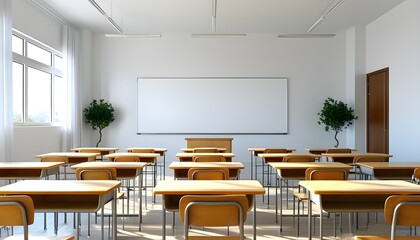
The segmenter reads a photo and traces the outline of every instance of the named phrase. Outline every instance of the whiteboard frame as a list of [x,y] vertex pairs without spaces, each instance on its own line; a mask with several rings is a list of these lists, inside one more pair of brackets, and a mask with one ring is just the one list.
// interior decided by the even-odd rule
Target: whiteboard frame
[[[137,135],[287,135],[289,126],[288,125],[288,103],[289,99],[288,92],[288,78],[284,77],[138,77],[137,80]],[[285,114],[286,112],[285,120],[286,132],[187,132],[189,131],[181,132],[152,132],[140,131],[139,122],[139,114],[140,109],[139,102],[139,96],[140,92],[139,85],[139,81],[144,80],[168,80],[172,79],[177,80],[230,80],[275,80],[284,81],[286,85],[285,108]],[[253,117],[259,117],[254,115],[250,114],[252,118]]]

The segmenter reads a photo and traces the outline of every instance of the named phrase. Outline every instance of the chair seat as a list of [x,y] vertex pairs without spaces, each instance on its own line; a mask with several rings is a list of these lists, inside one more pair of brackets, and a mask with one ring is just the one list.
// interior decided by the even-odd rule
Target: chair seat
[[[29,238],[31,240],[73,240],[76,239],[72,236],[34,236],[30,235]],[[13,235],[15,236],[10,236],[3,239],[5,240],[23,240],[24,238],[24,236],[22,235]]]
[[307,200],[308,200],[308,195],[307,193],[299,192],[294,192],[293,195],[297,198],[302,201]]
[[[356,236],[355,235],[354,240],[389,240],[392,238],[389,236]],[[396,239],[399,240],[409,240],[420,239],[420,236],[397,236]]]

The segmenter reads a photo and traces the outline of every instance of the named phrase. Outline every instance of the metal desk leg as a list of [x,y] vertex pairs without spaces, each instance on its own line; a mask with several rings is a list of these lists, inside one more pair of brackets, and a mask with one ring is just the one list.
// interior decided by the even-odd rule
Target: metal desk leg
[[312,216],[311,218],[312,212],[312,205],[310,195],[311,194],[308,190],[308,239],[311,240],[312,238],[311,226],[311,222]]
[[166,238],[166,215],[165,202],[164,204],[165,199],[163,195],[162,196],[162,223],[163,227],[162,225],[162,239],[165,240]]
[[143,170],[141,170],[140,175],[138,177],[138,186],[139,184],[138,188],[139,200],[139,231],[141,231],[142,215],[142,186],[143,174]]
[[117,213],[116,215],[117,208],[116,204],[117,200],[117,189],[114,189],[114,191],[113,195],[114,195],[112,203],[112,235],[112,239],[115,240],[117,239]]
[[253,205],[253,239],[256,240],[256,197],[254,194],[253,198],[254,198],[253,203],[254,207]]

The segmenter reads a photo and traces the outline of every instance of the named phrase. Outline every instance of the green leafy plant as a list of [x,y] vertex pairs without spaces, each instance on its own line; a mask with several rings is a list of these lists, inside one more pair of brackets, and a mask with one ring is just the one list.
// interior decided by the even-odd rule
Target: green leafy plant
[[103,99],[100,99],[98,103],[98,101],[94,99],[90,104],[89,106],[84,109],[84,113],[85,123],[87,123],[91,125],[93,129],[94,130],[99,129],[99,140],[96,145],[97,148],[102,140],[102,130],[107,127],[115,120],[114,114],[114,110],[113,105]]
[[331,130],[336,132],[334,137],[336,141],[336,145],[334,147],[338,148],[339,144],[339,140],[337,138],[338,133],[342,131],[352,124],[354,119],[357,119],[357,116],[354,115],[354,109],[350,107],[346,104],[341,101],[338,101],[332,98],[327,98],[324,102],[323,109],[318,113],[319,117],[318,125],[324,124],[327,132]]

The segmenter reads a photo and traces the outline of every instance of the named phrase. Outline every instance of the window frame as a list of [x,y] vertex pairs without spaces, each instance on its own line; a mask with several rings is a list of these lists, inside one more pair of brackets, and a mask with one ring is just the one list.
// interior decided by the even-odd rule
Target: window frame
[[[23,64],[23,101],[22,99],[23,107],[23,111],[22,122],[14,122],[14,126],[50,126],[57,125],[55,119],[56,115],[55,106],[55,79],[59,78],[61,79],[65,79],[63,75],[65,69],[59,69],[56,67],[56,58],[60,57],[64,63],[64,67],[65,65],[64,58],[62,53],[31,37],[15,29],[13,29],[11,34],[23,40],[23,55],[13,52],[13,63]],[[51,88],[50,92],[51,96],[50,108],[51,110],[50,114],[50,118],[48,122],[28,122],[28,91],[29,93],[28,84],[28,68],[32,68],[46,73],[51,75]],[[47,65],[43,63],[27,57],[27,49],[28,43],[40,48],[51,53],[51,66]]]

